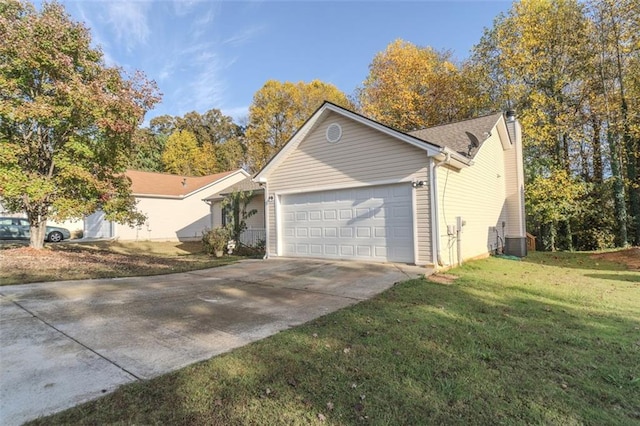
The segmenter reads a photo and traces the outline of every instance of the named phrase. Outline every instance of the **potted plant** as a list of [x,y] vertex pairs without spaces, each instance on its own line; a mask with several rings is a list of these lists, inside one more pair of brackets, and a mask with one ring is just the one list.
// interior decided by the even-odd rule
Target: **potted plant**
[[230,232],[225,228],[219,227],[203,232],[202,240],[206,253],[213,254],[217,257],[222,257],[225,249],[228,243],[230,236]]

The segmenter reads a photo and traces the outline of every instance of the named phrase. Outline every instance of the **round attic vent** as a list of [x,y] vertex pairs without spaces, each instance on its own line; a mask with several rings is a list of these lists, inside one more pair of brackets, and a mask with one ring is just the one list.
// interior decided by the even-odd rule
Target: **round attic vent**
[[340,125],[336,123],[331,123],[327,128],[326,133],[326,137],[327,141],[331,143],[335,143],[339,141],[341,139],[342,133],[342,129]]

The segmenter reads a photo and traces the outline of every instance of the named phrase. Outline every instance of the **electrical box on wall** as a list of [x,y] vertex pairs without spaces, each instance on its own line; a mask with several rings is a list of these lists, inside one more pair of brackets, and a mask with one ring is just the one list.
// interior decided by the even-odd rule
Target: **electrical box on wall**
[[451,236],[455,234],[455,226],[453,225],[447,225],[447,235]]

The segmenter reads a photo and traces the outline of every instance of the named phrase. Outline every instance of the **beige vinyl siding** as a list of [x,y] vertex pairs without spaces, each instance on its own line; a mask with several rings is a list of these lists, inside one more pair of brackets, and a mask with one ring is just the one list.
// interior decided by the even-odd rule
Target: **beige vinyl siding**
[[247,207],[247,211],[256,210],[255,214],[246,220],[247,229],[265,229],[264,201],[264,194],[256,194]]
[[222,200],[217,200],[212,203],[211,208],[211,223],[210,227],[213,228],[222,227]]
[[414,210],[417,222],[416,237],[418,242],[417,247],[417,264],[426,264],[433,263],[432,259],[431,226],[430,192],[427,185],[426,187],[416,189],[416,206],[414,206]]
[[505,200],[505,165],[503,148],[497,132],[492,132],[492,136],[484,143],[474,159],[474,164],[470,167],[457,171],[446,166],[437,168],[438,200],[440,240],[440,257],[445,265],[454,264],[458,261],[455,236],[447,235],[447,225],[456,225],[456,217],[460,216],[466,222],[461,236],[462,246],[462,259],[468,259],[486,254],[496,248],[496,228],[501,238],[505,238],[501,223],[507,220]]
[[[271,192],[278,192],[303,188],[341,186],[348,187],[363,183],[391,180],[409,180],[418,174],[422,180],[426,178],[427,155],[424,151],[332,112],[316,127],[269,177],[269,184]],[[342,139],[336,143],[328,143],[325,137],[326,127],[332,123],[339,123],[342,128]]]
[[524,182],[522,157],[521,133],[518,122],[516,124],[517,128],[513,133],[516,140],[512,142],[512,149],[505,151],[505,155],[504,159],[506,180],[506,190],[507,218],[506,235],[513,237],[525,237],[524,198]]
[[[299,146],[284,159],[268,176],[269,194],[280,194],[337,189],[416,180],[429,181],[428,172],[428,157],[426,152],[338,114],[330,113],[309,132]],[[416,190],[416,205],[413,212],[417,215],[418,263],[431,263],[430,217],[429,185]],[[276,215],[275,202],[269,204],[269,255],[277,255]],[[338,123],[342,128],[342,139],[336,143],[327,142],[325,134],[330,123]]]
[[268,238],[267,251],[269,255],[277,256],[277,246],[276,223],[275,206],[275,202],[273,201],[266,203],[267,209],[267,214],[268,224],[267,222],[268,232],[267,234]]

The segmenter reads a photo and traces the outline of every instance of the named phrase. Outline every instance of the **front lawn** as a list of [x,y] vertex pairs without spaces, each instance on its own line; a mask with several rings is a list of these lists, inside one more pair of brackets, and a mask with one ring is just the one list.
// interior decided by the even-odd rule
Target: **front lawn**
[[458,280],[413,280],[401,283],[373,299],[326,316],[229,353],[152,380],[128,385],[105,397],[37,422],[41,424],[205,424],[209,425],[344,424],[407,425],[430,424],[492,424],[625,425],[640,424],[640,273],[583,253],[546,254],[535,253],[523,262],[493,258],[470,263],[449,272]]
[[87,243],[77,242],[54,244],[47,244],[43,250],[34,250],[23,245],[4,243],[0,253],[0,285],[21,284],[34,282],[155,275],[182,272],[219,266],[236,261],[237,257],[228,256],[218,259],[204,253],[201,242],[128,242],[107,241]]

